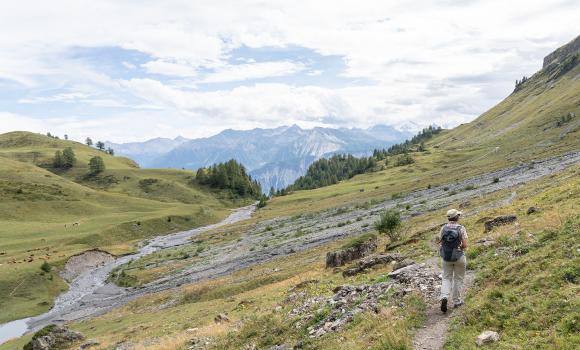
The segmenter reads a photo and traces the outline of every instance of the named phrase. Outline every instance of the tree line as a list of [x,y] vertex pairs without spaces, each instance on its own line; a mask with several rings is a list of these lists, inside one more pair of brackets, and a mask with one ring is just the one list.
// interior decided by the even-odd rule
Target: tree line
[[289,191],[311,189],[322,187],[338,183],[339,181],[351,178],[356,175],[370,171],[376,167],[377,163],[375,158],[371,157],[363,157],[359,158],[349,155],[340,154],[327,158],[323,158],[316,161],[309,166],[305,175],[299,178],[291,185],[286,189],[279,190],[277,195],[283,195]]
[[373,157],[378,160],[383,160],[390,156],[408,153],[413,151],[417,151],[421,152],[426,150],[424,142],[430,139],[435,135],[440,133],[443,129],[438,126],[430,126],[423,129],[418,133],[411,138],[401,143],[392,145],[386,149],[375,149],[373,152]]
[[275,191],[271,189],[270,195],[278,196],[287,194],[295,190],[300,190],[313,189],[331,185],[343,180],[349,179],[359,174],[375,171],[379,168],[377,167],[378,161],[382,161],[386,166],[389,162],[389,157],[396,156],[394,166],[402,166],[414,163],[415,161],[410,152],[422,152],[426,150],[425,141],[444,130],[440,127],[436,126],[430,126],[423,129],[411,138],[401,143],[392,145],[386,149],[374,149],[372,157],[355,157],[351,155],[335,155],[329,158],[323,158],[316,161],[310,165],[305,175],[300,177],[291,185],[286,188]]
[[233,159],[223,163],[215,164],[209,167],[198,169],[195,178],[195,183],[217,189],[230,191],[233,195],[241,197],[249,197],[258,199],[263,194],[259,183],[250,176],[243,165]]
[[[114,155],[115,153],[113,148],[109,147],[106,150],[105,147],[106,147],[104,142],[100,141],[97,141],[94,145],[98,150],[105,152],[111,155]],[[94,146],[93,145],[93,141],[90,137],[87,137],[85,141],[85,144],[90,147]]]

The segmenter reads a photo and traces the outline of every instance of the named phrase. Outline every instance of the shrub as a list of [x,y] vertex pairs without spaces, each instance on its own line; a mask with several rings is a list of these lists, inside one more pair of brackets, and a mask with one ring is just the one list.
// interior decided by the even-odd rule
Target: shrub
[[259,209],[265,207],[267,204],[267,199],[266,195],[262,195],[260,198],[259,203],[258,201],[257,208]]
[[383,233],[387,235],[391,241],[399,241],[402,237],[399,231],[402,224],[399,211],[393,210],[387,210],[380,214],[379,220],[375,222],[375,228],[378,232]]
[[415,161],[413,157],[410,154],[406,153],[399,156],[398,156],[396,161],[395,166],[403,166],[415,163]]
[[494,183],[499,183],[500,179],[498,177],[494,177],[493,182]]
[[50,265],[47,261],[44,261],[40,267],[41,270],[47,273],[50,272],[52,267]]

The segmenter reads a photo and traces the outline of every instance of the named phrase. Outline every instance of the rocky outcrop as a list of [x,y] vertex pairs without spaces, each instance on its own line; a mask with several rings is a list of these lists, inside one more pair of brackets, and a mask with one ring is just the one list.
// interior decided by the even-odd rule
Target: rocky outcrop
[[297,327],[301,325],[311,323],[316,311],[323,307],[327,307],[330,311],[324,318],[306,329],[311,337],[318,337],[330,332],[338,331],[354,319],[354,315],[364,312],[371,312],[378,313],[382,307],[398,307],[401,297],[410,293],[417,293],[424,298],[432,301],[437,299],[440,282],[439,272],[424,264],[414,264],[397,270],[389,274],[390,279],[385,282],[357,286],[349,285],[339,286],[333,290],[335,294],[329,298],[318,296],[308,298],[305,292],[295,292],[289,295],[285,302],[294,304],[290,313],[291,317],[299,316]]
[[498,333],[494,331],[484,331],[477,337],[476,342],[477,346],[482,346],[488,343],[499,341],[499,337],[500,338]]
[[554,51],[545,57],[543,63],[543,68],[544,68],[551,64],[560,62],[569,55],[575,53],[580,52],[580,36],[577,36],[574,40],[563,46]]
[[510,224],[516,222],[517,218],[517,216],[513,215],[502,215],[504,216],[499,216],[491,220],[485,222],[484,225],[484,232],[488,232],[492,230],[493,228],[501,226]]
[[33,336],[31,341],[24,346],[22,350],[47,350],[63,348],[68,346],[75,342],[83,340],[84,336],[78,332],[69,330],[69,329],[63,326],[49,325],[39,331]]
[[377,248],[377,243],[376,239],[372,239],[352,247],[332,252],[328,252],[326,256],[326,268],[333,267],[343,266],[345,264],[354,260],[359,259],[375,252]]
[[84,272],[111,262],[115,260],[115,256],[105,251],[98,249],[92,249],[70,257],[65,265],[63,270],[60,274],[69,283]]
[[343,276],[346,277],[353,276],[357,274],[361,273],[370,268],[377,265],[385,265],[394,262],[399,262],[405,260],[402,256],[396,253],[386,254],[371,256],[364,258],[360,261],[353,267],[343,271]]

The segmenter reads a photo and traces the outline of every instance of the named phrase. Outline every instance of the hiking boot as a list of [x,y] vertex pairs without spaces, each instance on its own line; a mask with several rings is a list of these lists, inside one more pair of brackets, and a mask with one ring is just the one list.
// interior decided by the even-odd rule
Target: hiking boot
[[447,312],[447,302],[448,302],[447,298],[442,298],[441,301],[441,311],[445,313]]

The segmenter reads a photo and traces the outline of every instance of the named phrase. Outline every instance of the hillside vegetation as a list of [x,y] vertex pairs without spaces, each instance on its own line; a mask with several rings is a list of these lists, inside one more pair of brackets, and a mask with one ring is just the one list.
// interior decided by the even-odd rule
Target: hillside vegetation
[[[78,143],[25,132],[13,132],[0,135],[0,265],[0,294],[1,322],[36,314],[48,309],[54,297],[67,287],[56,273],[69,256],[84,250],[97,247],[119,254],[130,252],[135,242],[148,237],[216,222],[228,214],[228,208],[240,206],[252,200],[246,197],[233,198],[226,192],[194,183],[195,173],[181,170],[139,169],[134,162],[126,158],[113,156]],[[75,165],[69,169],[52,169],[55,151],[71,147],[76,157]],[[107,170],[95,176],[87,177],[89,159],[99,155],[104,161]],[[46,260],[53,268],[51,272],[43,271],[39,268]]]

